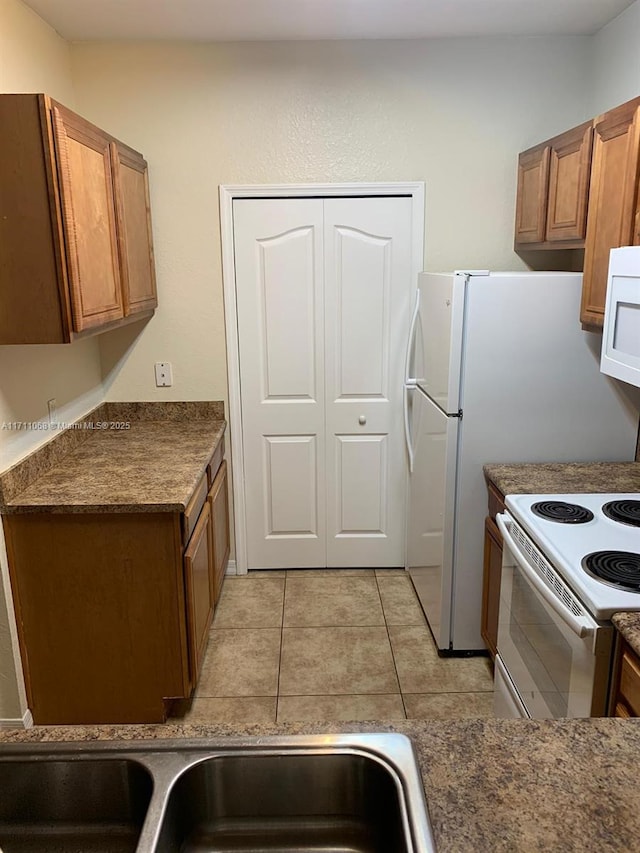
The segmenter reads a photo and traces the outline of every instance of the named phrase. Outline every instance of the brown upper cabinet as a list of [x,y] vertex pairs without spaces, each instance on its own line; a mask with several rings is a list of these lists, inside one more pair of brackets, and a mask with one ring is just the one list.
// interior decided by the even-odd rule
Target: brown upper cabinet
[[592,143],[592,123],[588,122],[519,154],[516,212],[515,248],[579,248],[584,245]]
[[0,309],[0,344],[65,343],[151,315],[157,304],[146,162],[140,154],[45,95],[0,95]]
[[519,154],[518,166],[517,200],[516,209],[516,232],[515,236],[516,244],[541,243],[544,239],[546,223],[549,174],[549,147],[546,143]]
[[[584,329],[600,332],[603,324],[609,257],[612,248],[640,243],[640,97],[602,114],[593,120],[519,154],[515,231],[515,251],[557,249],[584,249],[584,260],[579,259],[572,268],[584,270],[580,320]],[[540,255],[535,268],[543,268]]]
[[583,292],[580,318],[584,327],[597,330],[602,328],[606,295],[609,254],[612,248],[640,243],[640,214],[638,204],[638,187],[640,156],[640,97],[595,118],[594,124],[594,144],[585,251]]

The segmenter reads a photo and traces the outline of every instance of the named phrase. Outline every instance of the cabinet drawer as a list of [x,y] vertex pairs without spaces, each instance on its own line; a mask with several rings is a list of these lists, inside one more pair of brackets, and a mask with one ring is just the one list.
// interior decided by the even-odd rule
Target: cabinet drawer
[[186,544],[189,541],[207,497],[208,487],[208,483],[207,474],[204,474],[201,479],[185,510],[183,517],[183,539]]
[[225,448],[224,441],[224,437],[223,437],[215,451],[207,467],[208,488],[211,488],[224,456]]
[[[488,489],[488,513],[491,519],[495,521],[496,515],[504,512],[505,509],[504,496],[492,482],[487,483]],[[499,542],[502,538],[496,526],[495,532]]]
[[619,692],[626,704],[635,716],[640,716],[640,665],[635,655],[627,649],[622,652],[620,675],[620,687]]

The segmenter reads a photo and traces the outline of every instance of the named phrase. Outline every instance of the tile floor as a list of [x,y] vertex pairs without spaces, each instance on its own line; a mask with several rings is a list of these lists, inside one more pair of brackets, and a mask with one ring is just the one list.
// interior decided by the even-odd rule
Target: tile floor
[[440,659],[408,575],[403,570],[315,570],[303,571],[255,572],[243,577],[227,577],[214,621],[200,679],[191,707],[179,719],[183,722],[266,722],[422,718],[448,718],[492,715],[492,671],[487,657]]

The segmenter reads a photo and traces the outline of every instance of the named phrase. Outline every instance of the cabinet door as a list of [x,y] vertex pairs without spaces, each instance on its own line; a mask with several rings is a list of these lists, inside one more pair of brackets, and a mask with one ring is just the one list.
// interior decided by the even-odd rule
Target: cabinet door
[[640,99],[635,99],[597,118],[594,123],[593,160],[586,235],[581,320],[584,326],[593,329],[602,329],[605,301],[610,248],[633,244],[635,219],[640,137]]
[[502,560],[502,538],[496,524],[491,518],[487,516],[485,524],[484,565],[481,635],[494,659],[497,652],[498,621]]
[[214,480],[208,496],[212,519],[212,553],[214,601],[218,604],[230,552],[229,513],[227,478],[227,461],[222,461]]
[[515,244],[544,242],[545,234],[548,189],[550,149],[548,145],[544,144],[528,150],[519,154],[516,211]]
[[551,241],[584,240],[586,231],[587,201],[588,199],[593,127],[592,122],[588,122],[557,137],[550,142],[549,182],[546,233],[546,240]]
[[211,515],[209,503],[205,503],[184,555],[185,590],[186,594],[187,627],[191,682],[193,687],[197,682],[203,657],[206,650],[214,603],[211,579]]
[[120,143],[112,143],[112,150],[118,230],[118,244],[121,269],[125,316],[152,310],[157,306],[156,286],[148,186],[147,163],[141,155]]
[[632,716],[636,717],[640,715],[640,661],[633,651],[625,643],[623,647],[620,666],[619,685],[619,691],[618,698],[623,701]]
[[81,332],[122,318],[124,314],[118,256],[110,138],[97,128],[60,105],[53,105],[52,111],[57,163],[74,331]]

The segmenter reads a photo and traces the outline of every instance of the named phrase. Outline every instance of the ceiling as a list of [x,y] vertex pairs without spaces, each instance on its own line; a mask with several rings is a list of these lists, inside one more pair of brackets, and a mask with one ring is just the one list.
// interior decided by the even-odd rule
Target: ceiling
[[431,38],[439,37],[505,35],[593,34],[631,4],[634,0],[26,0],[30,6],[67,40],[189,40],[204,41]]

